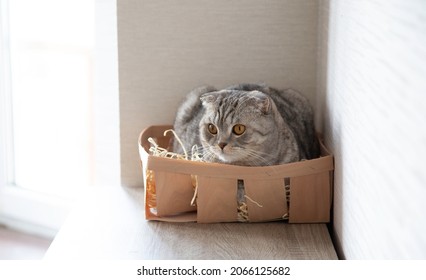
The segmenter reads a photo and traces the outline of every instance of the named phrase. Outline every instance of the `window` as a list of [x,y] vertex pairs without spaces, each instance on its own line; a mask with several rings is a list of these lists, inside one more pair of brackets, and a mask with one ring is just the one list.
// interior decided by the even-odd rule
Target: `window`
[[93,97],[93,87],[92,80],[94,37],[94,20],[93,1],[21,0],[10,1],[10,37],[12,108],[14,155],[14,177],[16,185],[38,191],[50,193],[60,196],[75,195],[78,188],[91,184],[90,170],[93,160],[91,152],[93,148],[91,128],[93,122],[91,104]]
[[[2,150],[0,161],[0,223],[17,223],[26,219],[26,227],[30,224],[41,226],[51,233],[58,229],[74,199],[81,196],[91,186],[105,184],[118,184],[119,169],[118,162],[118,96],[115,35],[115,1],[85,0],[70,1],[64,0],[1,0],[1,86],[0,90],[1,100],[0,146]],[[95,38],[101,47],[95,48]],[[95,36],[95,21],[98,28]],[[99,67],[107,67],[99,72]]]

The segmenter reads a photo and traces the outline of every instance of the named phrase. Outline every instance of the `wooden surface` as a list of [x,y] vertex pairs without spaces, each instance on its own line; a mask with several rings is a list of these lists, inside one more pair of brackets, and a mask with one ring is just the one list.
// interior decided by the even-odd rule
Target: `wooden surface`
[[322,224],[299,224],[269,223],[249,224],[229,223],[217,224],[171,223],[144,220],[143,188],[131,189],[117,187],[113,188],[93,189],[78,205],[60,231],[46,254],[45,259],[177,259],[337,259],[326,226]]

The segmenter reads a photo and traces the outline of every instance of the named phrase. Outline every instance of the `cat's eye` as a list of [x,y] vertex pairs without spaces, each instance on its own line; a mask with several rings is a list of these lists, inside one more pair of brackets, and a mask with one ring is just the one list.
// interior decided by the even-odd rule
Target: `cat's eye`
[[212,134],[214,135],[217,134],[218,131],[216,126],[212,124],[208,124],[208,131]]
[[232,130],[234,134],[238,135],[242,135],[245,132],[246,128],[244,125],[240,124],[237,124],[233,126],[233,130]]

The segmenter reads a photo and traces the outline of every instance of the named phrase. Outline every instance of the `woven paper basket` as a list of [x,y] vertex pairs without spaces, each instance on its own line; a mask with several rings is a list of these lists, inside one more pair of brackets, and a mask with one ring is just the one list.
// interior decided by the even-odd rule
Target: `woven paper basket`
[[[290,223],[324,223],[329,222],[332,199],[333,169],[333,157],[327,150],[321,141],[321,157],[316,159],[280,165],[259,167],[247,167],[213,163],[197,162],[152,156],[148,152],[150,145],[147,138],[152,137],[161,147],[168,148],[171,137],[163,135],[164,131],[173,127],[168,126],[150,126],[140,134],[139,143],[139,149],[145,186],[145,215],[147,220],[157,220],[173,222],[197,222],[201,223],[232,222],[241,221],[238,213],[237,190],[238,180],[243,180],[246,197],[246,209],[249,222],[258,222],[278,220],[284,220]],[[191,205],[195,190],[198,183],[196,204]]]

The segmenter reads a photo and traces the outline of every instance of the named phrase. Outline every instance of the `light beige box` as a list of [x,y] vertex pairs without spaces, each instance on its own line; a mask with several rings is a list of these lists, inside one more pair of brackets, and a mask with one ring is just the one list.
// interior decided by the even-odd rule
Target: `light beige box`
[[[170,135],[164,136],[164,131],[173,128],[169,125],[148,127],[139,136],[139,150],[145,187],[145,219],[175,222],[195,222],[204,223],[227,222],[236,222],[241,221],[241,209],[237,199],[237,192],[238,180],[243,180],[246,198],[244,213],[248,222],[259,222],[279,220],[284,220],[290,223],[325,223],[330,221],[330,215],[332,199],[334,162],[333,157],[326,149],[321,141],[321,158],[274,166],[249,167],[212,163],[199,162],[154,156],[149,154],[150,145],[148,138],[153,138],[158,145],[164,148],[168,147],[171,139]],[[197,203],[191,203],[195,196]]]

